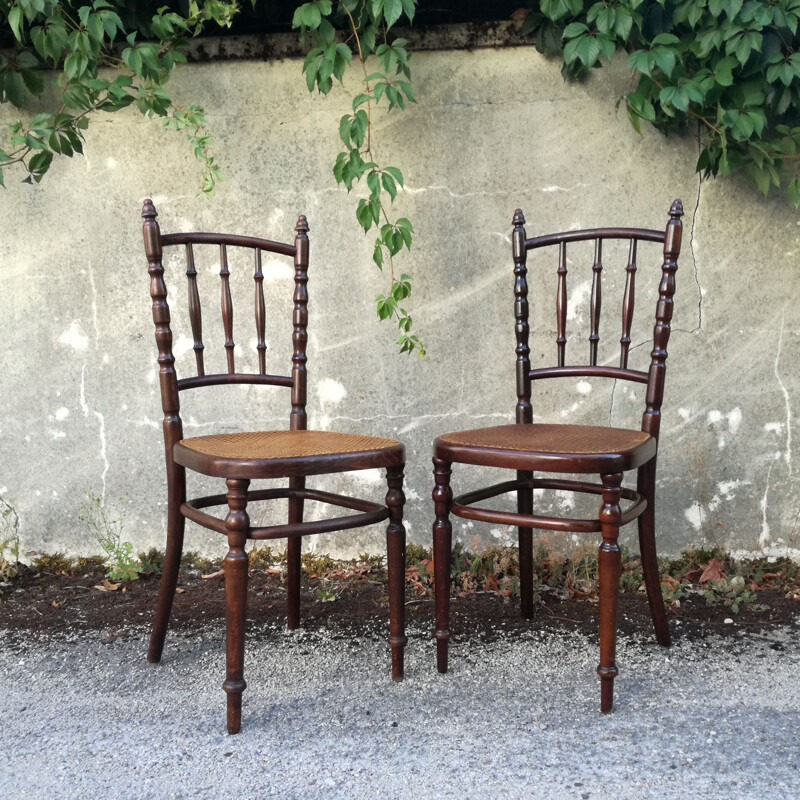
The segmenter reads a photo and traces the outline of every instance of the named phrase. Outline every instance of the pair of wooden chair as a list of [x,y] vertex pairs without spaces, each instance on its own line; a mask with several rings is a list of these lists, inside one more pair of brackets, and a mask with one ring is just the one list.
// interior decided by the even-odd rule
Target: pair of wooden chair
[[[302,536],[354,528],[388,520],[387,537],[392,675],[395,681],[403,677],[405,537],[403,521],[404,446],[397,441],[364,435],[307,430],[307,327],[309,228],[304,215],[298,219],[293,245],[253,237],[207,233],[161,234],[152,202],[146,199],[142,212],[159,367],[168,486],[168,526],[166,555],[148,656],[151,663],[160,661],[177,582],[186,518],[227,537],[229,550],[225,558],[227,732],[240,731],[248,568],[246,541],[288,538],[288,628],[299,625],[300,557]],[[682,205],[674,201],[665,231],[628,228],[581,230],[527,239],[521,210],[513,217],[514,300],[517,400],[515,424],[445,434],[434,441],[434,547],[437,659],[439,672],[447,671],[452,530],[449,515],[518,527],[522,616],[533,617],[533,528],[600,533],[599,584],[601,711],[611,711],[615,675],[616,612],[620,573],[619,528],[637,518],[644,577],[658,642],[667,646],[670,641],[660,586],[655,546],[654,501],[657,447],[677,261],[680,249]],[[641,430],[533,423],[531,381],[557,377],[600,377],[646,384],[646,398]],[[289,430],[234,433],[184,438],[178,397],[182,391],[217,385],[244,384],[285,387],[291,391]],[[291,258],[294,265],[293,351],[290,375],[273,375],[266,372],[263,252]],[[544,248],[558,249],[556,320],[557,366],[532,369],[530,364],[527,253]],[[578,241],[595,241],[588,365],[566,365],[567,246]],[[664,245],[650,367],[647,372],[628,368],[637,270],[637,246],[642,241]],[[228,250],[235,248],[252,250],[258,373],[238,372],[236,366]],[[619,366],[598,363],[604,243],[616,239],[630,242],[623,300]],[[220,301],[227,372],[205,373],[201,307],[194,250],[203,244],[219,248]],[[164,248],[185,247],[189,318],[197,375],[177,378],[170,315],[162,260]],[[388,487],[384,504],[306,488],[306,476],[385,467]],[[601,495],[602,505],[596,519],[566,519],[534,514],[533,491],[540,487]],[[454,462],[515,470],[516,478],[453,498],[449,479]],[[288,523],[264,527],[252,526],[247,509],[249,501],[288,498]],[[186,469],[226,480],[227,493],[187,500]],[[304,522],[304,501],[316,501],[358,512],[330,519]],[[475,503],[511,492],[516,494],[517,512],[476,507]],[[600,483],[535,477],[535,472],[600,475]],[[252,479],[289,479],[286,488],[250,490]],[[637,491],[622,487],[623,472],[637,470]],[[208,514],[204,508],[227,505],[225,519]]]

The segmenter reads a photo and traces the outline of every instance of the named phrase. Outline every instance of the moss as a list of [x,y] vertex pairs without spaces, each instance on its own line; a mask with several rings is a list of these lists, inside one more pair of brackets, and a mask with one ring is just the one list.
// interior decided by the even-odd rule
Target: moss
[[42,553],[32,562],[32,566],[35,571],[40,572],[58,574],[66,574],[72,571],[74,564],[72,559],[61,552],[50,554]]

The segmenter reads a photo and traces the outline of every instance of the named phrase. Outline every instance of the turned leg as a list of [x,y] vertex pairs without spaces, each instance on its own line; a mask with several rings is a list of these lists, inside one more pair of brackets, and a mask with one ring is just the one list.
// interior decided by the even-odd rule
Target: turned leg
[[[525,619],[533,619],[533,528],[520,526],[518,530],[519,570],[520,576],[521,616]],[[518,513],[530,515],[533,513],[533,487],[525,487],[517,490],[517,505]],[[534,473],[527,471],[517,471],[517,479],[521,481],[531,481]]]
[[621,492],[622,473],[601,475],[603,490],[603,503],[599,515],[603,540],[600,546],[598,556],[599,592],[600,663],[597,670],[601,680],[601,711],[605,713],[610,712],[613,706],[613,683],[618,671],[615,661],[616,635],[616,623],[621,563],[621,556],[618,540],[621,512],[619,503]]
[[436,622],[435,637],[437,641],[437,668],[440,673],[447,672],[449,629],[450,570],[452,538],[452,528],[449,518],[452,493],[449,482],[451,473],[450,462],[437,458],[433,458],[435,486],[432,495],[434,501],[436,518],[433,529],[433,548],[435,591],[435,610]]
[[[302,536],[288,538],[287,549],[287,626],[289,630],[294,630],[299,626],[300,616],[301,559]],[[304,498],[289,498],[289,524],[302,523],[304,510]],[[305,477],[297,477],[289,479],[289,486],[293,489],[301,489],[305,487]]]
[[390,635],[389,640],[392,657],[392,678],[396,681],[402,680],[404,671],[404,650],[407,640],[405,633],[405,549],[406,545],[405,528],[402,521],[405,498],[403,491],[403,465],[387,468],[387,480],[388,488],[386,500],[390,513],[387,535],[388,584],[390,617]]
[[249,518],[246,510],[247,502],[247,489],[250,481],[245,479],[227,479],[227,501],[229,509],[225,522],[228,537],[229,549],[224,561],[226,620],[226,679],[222,687],[227,694],[227,729],[230,734],[238,733],[241,726],[241,715],[242,693],[247,686],[243,677],[244,641],[247,599],[248,557],[244,548],[249,528]]
[[637,490],[647,498],[647,508],[638,519],[639,540],[643,574],[652,618],[658,642],[664,646],[670,646],[671,640],[661,588],[655,541],[655,481],[656,463],[654,460],[639,469]]
[[161,658],[180,568],[184,537],[185,519],[181,511],[181,506],[186,500],[186,486],[185,469],[173,463],[168,467],[168,523],[166,549],[156,609],[147,657],[150,663],[160,662]]

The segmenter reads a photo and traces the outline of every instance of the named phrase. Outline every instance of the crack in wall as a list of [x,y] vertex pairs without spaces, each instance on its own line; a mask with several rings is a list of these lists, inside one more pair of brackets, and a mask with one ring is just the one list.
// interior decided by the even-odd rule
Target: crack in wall
[[792,431],[791,424],[791,410],[790,397],[781,377],[779,370],[779,362],[781,354],[783,337],[785,325],[785,313],[786,305],[785,303],[782,312],[781,325],[778,340],[777,352],[774,364],[774,373],[784,397],[786,413],[786,449],[784,455],[784,460],[787,465],[788,471],[788,477],[792,477],[792,470],[791,457],[792,459],[791,444]]
[[103,469],[101,475],[101,479],[103,490],[103,498],[106,494],[106,476],[109,470],[110,466],[107,454],[106,427],[104,415],[100,412],[90,408],[86,400],[85,381],[85,375],[87,364],[84,362],[81,372],[81,377],[79,401],[81,409],[85,417],[92,415],[98,420],[98,430],[100,445],[100,459],[103,464]]
[[703,297],[702,288],[699,277],[698,266],[694,243],[695,239],[696,219],[700,203],[702,183],[702,176],[698,175],[698,186],[695,206],[692,215],[692,222],[689,239],[689,250],[692,258],[694,270],[694,277],[698,292],[698,321],[697,326],[690,331],[691,334],[702,329],[703,303]]

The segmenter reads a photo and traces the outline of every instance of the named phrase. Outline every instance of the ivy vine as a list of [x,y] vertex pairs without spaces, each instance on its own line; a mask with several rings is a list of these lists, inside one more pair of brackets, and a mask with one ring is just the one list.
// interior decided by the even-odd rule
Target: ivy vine
[[[416,352],[419,357],[425,357],[425,345],[412,330],[413,321],[404,304],[412,292],[411,275],[395,270],[395,260],[403,250],[411,250],[413,238],[413,224],[405,217],[393,218],[389,212],[405,179],[397,166],[378,164],[372,145],[372,119],[374,109],[383,103],[388,113],[394,109],[403,110],[408,102],[416,102],[410,79],[408,43],[404,38],[390,36],[390,28],[404,16],[412,22],[418,0],[313,0],[299,6],[294,14],[293,27],[299,29],[302,39],[310,35],[312,46],[304,61],[303,67],[309,91],[316,89],[326,95],[332,90],[334,78],[341,83],[355,49],[363,73],[362,88],[352,100],[352,112],[342,116],[339,123],[339,137],[345,149],[338,153],[333,168],[334,179],[349,192],[364,178],[367,193],[358,200],[356,217],[365,234],[374,229],[377,233],[373,250],[373,261],[381,271],[387,266],[387,291],[376,297],[377,316],[382,320],[395,319],[400,332],[397,342],[402,354]],[[367,65],[371,54],[375,57],[378,69],[370,72]],[[338,41],[337,27],[344,27],[346,41]]]
[[800,203],[800,0],[562,0],[542,0],[531,7],[521,30],[535,34],[539,52],[563,57],[563,75],[576,80],[622,51],[626,53],[632,82],[621,100],[635,129],[640,132],[642,119],[665,133],[692,124],[701,142],[696,169],[705,176],[743,173],[767,196],[773,186],[782,189],[796,208]]

